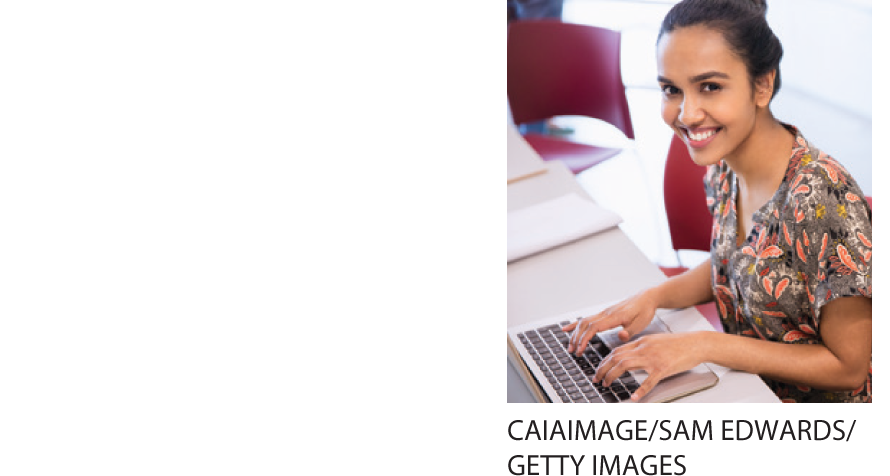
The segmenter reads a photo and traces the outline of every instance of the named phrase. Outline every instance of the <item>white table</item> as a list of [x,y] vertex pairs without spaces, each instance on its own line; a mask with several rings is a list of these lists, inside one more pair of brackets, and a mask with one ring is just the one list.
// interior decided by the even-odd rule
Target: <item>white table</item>
[[[509,264],[507,268],[508,292],[508,327],[632,295],[641,289],[655,285],[666,279],[657,266],[649,260],[619,228],[614,228]],[[508,184],[508,212],[571,192],[590,198],[567,168],[558,162],[545,163],[546,172]],[[682,402],[779,402],[777,398],[757,375],[715,367],[721,381],[715,387],[678,400]],[[524,364],[512,362],[508,352],[508,402],[530,402],[535,401],[522,379],[512,366]],[[674,332],[697,329],[713,329],[697,311],[689,321],[690,312],[677,313],[683,315],[682,321],[671,321],[670,315],[664,319]]]

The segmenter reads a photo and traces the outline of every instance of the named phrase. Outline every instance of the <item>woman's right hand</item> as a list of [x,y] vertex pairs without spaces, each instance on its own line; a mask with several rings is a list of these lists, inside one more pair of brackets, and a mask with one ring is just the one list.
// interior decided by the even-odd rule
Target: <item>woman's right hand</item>
[[647,327],[653,318],[658,307],[658,302],[648,290],[636,295],[609,307],[595,315],[584,318],[563,327],[564,331],[571,333],[567,351],[580,356],[590,341],[596,333],[621,326],[625,328],[617,333],[620,340],[626,342]]

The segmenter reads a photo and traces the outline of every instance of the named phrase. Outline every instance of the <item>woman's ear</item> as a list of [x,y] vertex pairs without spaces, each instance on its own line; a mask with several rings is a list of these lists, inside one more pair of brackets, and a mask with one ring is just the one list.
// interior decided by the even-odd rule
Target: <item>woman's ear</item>
[[776,75],[776,69],[766,73],[755,79],[755,102],[758,107],[767,107],[772,99],[774,83]]

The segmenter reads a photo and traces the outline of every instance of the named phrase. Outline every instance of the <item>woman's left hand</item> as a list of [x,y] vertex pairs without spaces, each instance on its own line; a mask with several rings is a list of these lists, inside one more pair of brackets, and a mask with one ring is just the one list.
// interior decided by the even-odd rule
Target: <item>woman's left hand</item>
[[655,334],[647,335],[614,349],[600,364],[594,376],[594,382],[602,382],[603,386],[608,386],[621,375],[630,370],[644,370],[649,374],[632,396],[632,400],[637,401],[644,397],[661,380],[692,368],[702,362],[698,355],[696,334],[684,333],[682,334]]

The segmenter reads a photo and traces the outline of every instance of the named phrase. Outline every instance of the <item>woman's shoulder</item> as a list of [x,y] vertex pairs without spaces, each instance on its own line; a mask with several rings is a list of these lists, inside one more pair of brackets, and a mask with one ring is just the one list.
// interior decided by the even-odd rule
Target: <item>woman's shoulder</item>
[[796,133],[791,160],[788,170],[788,180],[790,184],[792,193],[801,185],[805,185],[815,191],[832,189],[837,190],[843,189],[857,195],[863,195],[856,181],[842,163],[829,154],[823,151],[814,145],[795,129]]
[[832,156],[814,146],[798,132],[790,163],[788,169],[786,196],[784,201],[786,210],[792,215],[794,223],[803,228],[817,229],[824,226],[831,227],[852,227],[858,230],[867,229],[871,221],[871,214],[866,202],[866,198],[856,181],[842,164]]

